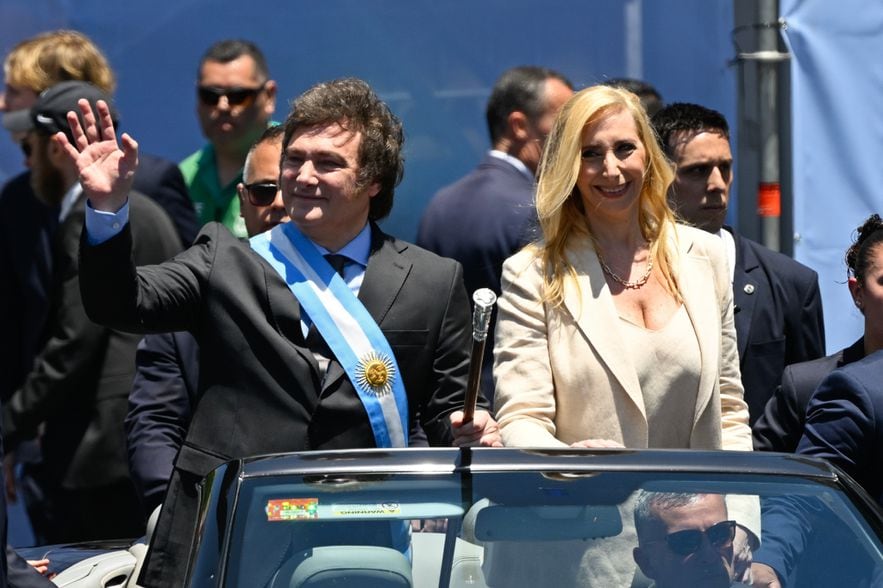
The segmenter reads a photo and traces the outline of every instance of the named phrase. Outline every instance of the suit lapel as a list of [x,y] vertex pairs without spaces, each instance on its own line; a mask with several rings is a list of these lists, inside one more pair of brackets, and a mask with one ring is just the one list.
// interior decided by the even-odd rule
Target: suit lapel
[[[400,254],[407,246],[385,235],[376,225],[372,225],[372,245],[368,263],[358,297],[378,325],[380,325],[393,305],[413,264],[404,260]],[[339,361],[333,360],[330,364],[322,387],[323,393],[346,374]]]
[[737,342],[739,357],[744,357],[750,337],[751,325],[755,303],[758,297],[758,283],[750,277],[750,273],[759,267],[758,261],[752,250],[744,242],[739,236],[733,233],[736,251],[735,265],[733,277],[734,319],[737,336]]
[[[265,282],[265,289],[270,309],[269,316],[276,329],[292,346],[310,369],[313,381],[317,384],[311,390],[318,390],[319,372],[318,365],[311,351],[307,348],[301,326],[300,305],[285,282],[271,266],[258,255],[254,254],[260,260]],[[308,386],[304,386],[305,391]]]
[[[682,260],[678,272],[679,287],[684,301],[684,305],[691,322],[699,347],[701,368],[698,386],[698,394],[694,411],[694,424],[711,398],[715,386],[712,378],[717,378],[720,352],[720,343],[717,339],[721,330],[708,327],[722,321],[718,305],[718,297],[715,291],[714,280],[708,278],[713,273],[708,257],[693,252],[693,242],[682,232],[678,232],[679,242],[678,250]],[[717,352],[716,357],[707,357],[713,352]]]
[[619,316],[592,244],[587,239],[577,237],[567,250],[567,255],[578,276],[575,284],[571,279],[565,280],[564,305],[584,335],[588,345],[594,349],[599,358],[606,366],[641,412],[645,414],[642,392],[636,371],[631,361],[629,352],[620,336]]

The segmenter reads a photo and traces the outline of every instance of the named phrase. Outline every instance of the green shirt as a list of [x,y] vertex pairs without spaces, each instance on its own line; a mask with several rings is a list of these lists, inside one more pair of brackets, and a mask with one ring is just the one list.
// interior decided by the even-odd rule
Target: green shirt
[[212,221],[222,222],[236,237],[243,238],[248,237],[244,221],[241,217],[236,187],[242,180],[242,170],[230,183],[223,187],[219,185],[217,167],[214,150],[211,143],[184,159],[179,165],[201,226]]

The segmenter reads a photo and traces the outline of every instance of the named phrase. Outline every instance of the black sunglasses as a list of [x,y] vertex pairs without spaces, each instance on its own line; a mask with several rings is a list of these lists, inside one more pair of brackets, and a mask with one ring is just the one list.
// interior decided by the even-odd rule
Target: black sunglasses
[[19,144],[22,151],[25,157],[28,158],[30,157],[33,151],[32,147],[28,139],[23,139]]
[[737,521],[729,520],[715,524],[704,531],[696,529],[690,529],[679,531],[669,534],[663,539],[658,541],[665,541],[672,552],[682,556],[686,556],[694,553],[700,549],[703,540],[703,536],[707,537],[712,546],[718,549],[723,549],[731,546],[735,536]]
[[266,82],[259,87],[255,88],[230,88],[211,86],[198,86],[197,90],[200,101],[207,106],[216,106],[219,102],[222,96],[227,98],[227,102],[232,106],[247,106],[251,104],[257,96],[266,86]]
[[248,197],[248,201],[254,206],[270,206],[274,201],[278,191],[278,184],[269,182],[260,182],[245,185],[246,193]]

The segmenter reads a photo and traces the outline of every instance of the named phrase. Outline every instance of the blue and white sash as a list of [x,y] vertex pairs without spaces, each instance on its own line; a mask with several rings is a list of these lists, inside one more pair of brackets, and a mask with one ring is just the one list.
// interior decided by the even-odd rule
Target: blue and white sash
[[343,280],[313,245],[290,221],[279,225],[271,230],[251,238],[250,246],[278,272],[312,321],[347,374],[367,412],[377,447],[407,447],[408,417],[407,397],[392,349],[376,322]]

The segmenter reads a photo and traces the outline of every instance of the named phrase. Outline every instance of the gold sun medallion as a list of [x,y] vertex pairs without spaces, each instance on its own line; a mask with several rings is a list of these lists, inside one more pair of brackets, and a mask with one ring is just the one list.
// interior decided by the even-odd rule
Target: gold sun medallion
[[357,384],[364,390],[377,396],[385,395],[391,392],[391,385],[392,381],[395,376],[395,368],[391,359],[384,354],[372,351],[362,356],[356,369]]

